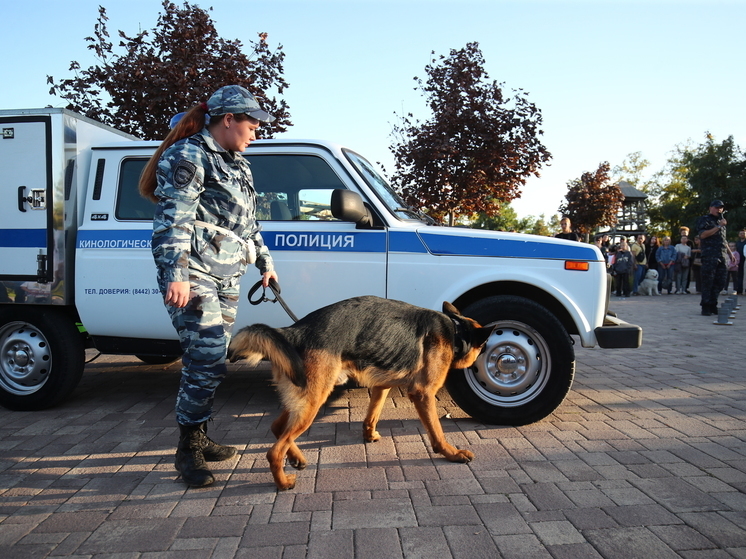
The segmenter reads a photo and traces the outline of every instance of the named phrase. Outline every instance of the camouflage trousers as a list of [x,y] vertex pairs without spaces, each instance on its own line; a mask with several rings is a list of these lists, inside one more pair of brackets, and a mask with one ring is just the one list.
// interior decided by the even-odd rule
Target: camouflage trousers
[[727,269],[726,264],[723,258],[713,257],[703,257],[700,270],[701,302],[701,306],[716,306],[719,293],[727,286]]
[[[211,417],[215,391],[227,373],[226,361],[227,349],[231,338],[239,300],[239,278],[220,279],[213,277],[191,273],[190,278],[190,300],[184,308],[166,307],[178,334],[183,352],[181,378],[176,404],[176,417],[179,424],[192,425],[202,423]],[[161,285],[161,289],[165,294],[165,285]]]

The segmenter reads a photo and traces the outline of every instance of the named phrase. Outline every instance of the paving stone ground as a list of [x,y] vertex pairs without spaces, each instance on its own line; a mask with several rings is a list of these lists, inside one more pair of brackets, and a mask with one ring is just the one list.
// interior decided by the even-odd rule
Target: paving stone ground
[[449,441],[476,452],[475,460],[467,465],[449,463],[431,451],[412,404],[401,393],[393,394],[382,416],[380,443],[363,444],[360,425],[367,403],[366,389],[342,389],[325,407],[311,430],[298,441],[310,462],[293,491],[277,493],[264,456],[273,439],[268,429],[279,410],[268,372],[232,364],[230,376],[220,388],[210,436],[241,449],[234,461],[213,464],[217,480],[212,488],[188,489],[176,479],[172,461],[178,434],[172,410],[180,366],[146,366],[132,357],[102,356],[89,364],[78,391],[62,406],[42,412],[12,412],[0,408],[0,557],[144,558],[405,559],[553,558],[557,559],[746,558],[746,306],[728,327],[701,316],[695,294],[612,299],[611,310],[644,328],[644,346],[638,350],[577,349],[577,376],[569,397],[553,415],[538,423],[519,428],[487,426],[467,418],[443,392],[439,409]]

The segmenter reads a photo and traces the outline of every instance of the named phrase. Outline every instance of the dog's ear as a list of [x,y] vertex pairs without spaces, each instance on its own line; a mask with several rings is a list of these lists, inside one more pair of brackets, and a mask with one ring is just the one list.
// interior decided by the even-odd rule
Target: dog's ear
[[472,332],[471,338],[471,343],[472,347],[481,347],[487,340],[492,333],[495,328],[485,327],[479,328],[474,328]]
[[444,300],[443,305],[443,312],[446,314],[454,314],[460,316],[460,313],[456,307],[449,302]]

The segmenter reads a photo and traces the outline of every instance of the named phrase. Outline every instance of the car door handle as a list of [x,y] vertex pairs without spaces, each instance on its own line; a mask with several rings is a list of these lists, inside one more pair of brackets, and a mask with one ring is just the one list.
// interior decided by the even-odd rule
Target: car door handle
[[18,186],[18,209],[22,212],[26,212],[24,205],[26,202],[31,203],[31,196],[26,197],[25,192],[26,186]]

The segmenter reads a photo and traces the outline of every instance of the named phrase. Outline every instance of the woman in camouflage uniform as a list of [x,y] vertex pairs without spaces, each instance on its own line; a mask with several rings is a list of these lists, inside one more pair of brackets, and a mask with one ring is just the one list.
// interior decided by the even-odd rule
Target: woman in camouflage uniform
[[206,486],[215,481],[205,461],[226,460],[237,454],[234,448],[216,444],[206,436],[206,422],[211,416],[215,391],[227,373],[226,358],[239,298],[239,282],[248,264],[255,263],[267,287],[270,278],[277,279],[270,254],[262,239],[255,217],[256,199],[250,167],[241,154],[256,137],[255,132],[261,122],[272,122],[275,118],[263,111],[251,93],[239,86],[232,85],[218,89],[207,102],[194,107],[180,119],[146,166],[140,182],[140,193],[156,202],[152,246],[160,286],[167,310],[178,333],[183,351],[183,367],[176,405],[176,417],[181,432],[174,465],[189,486]]

